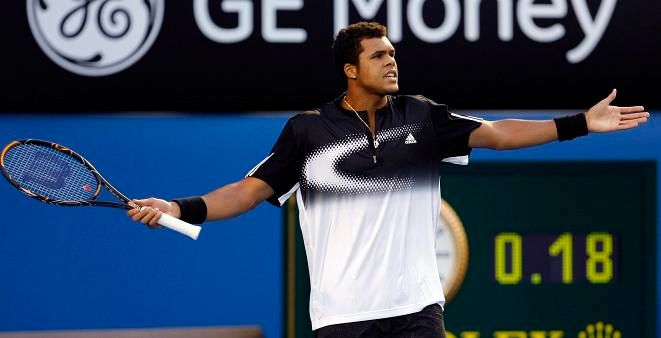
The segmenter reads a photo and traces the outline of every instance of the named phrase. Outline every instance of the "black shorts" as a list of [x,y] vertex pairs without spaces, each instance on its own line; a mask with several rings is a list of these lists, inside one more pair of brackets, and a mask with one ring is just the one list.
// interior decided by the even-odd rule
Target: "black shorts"
[[440,305],[434,304],[426,307],[419,312],[396,317],[373,320],[332,325],[320,328],[314,332],[315,338],[445,338],[445,332],[443,318],[443,311]]

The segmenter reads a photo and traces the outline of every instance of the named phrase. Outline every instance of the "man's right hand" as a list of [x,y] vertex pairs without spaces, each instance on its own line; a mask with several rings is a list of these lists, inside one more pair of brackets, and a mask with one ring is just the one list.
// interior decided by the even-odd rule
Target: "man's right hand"
[[157,223],[163,212],[176,218],[180,218],[180,210],[178,205],[174,202],[169,202],[162,199],[152,198],[136,200],[131,201],[140,207],[132,209],[127,212],[128,216],[132,218],[133,221],[140,222],[152,228],[156,228],[161,227]]

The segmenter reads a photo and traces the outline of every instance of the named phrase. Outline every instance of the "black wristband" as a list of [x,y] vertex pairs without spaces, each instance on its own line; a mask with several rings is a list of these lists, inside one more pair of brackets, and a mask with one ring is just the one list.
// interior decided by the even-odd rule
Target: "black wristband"
[[178,199],[173,199],[173,201],[179,205],[180,211],[180,219],[186,222],[193,224],[202,224],[206,220],[207,214],[207,207],[205,201],[200,197],[196,196],[194,197],[190,197]]
[[571,140],[575,138],[580,136],[584,136],[588,134],[588,129],[587,122],[584,112],[579,114],[553,118],[556,125],[558,136],[559,141]]

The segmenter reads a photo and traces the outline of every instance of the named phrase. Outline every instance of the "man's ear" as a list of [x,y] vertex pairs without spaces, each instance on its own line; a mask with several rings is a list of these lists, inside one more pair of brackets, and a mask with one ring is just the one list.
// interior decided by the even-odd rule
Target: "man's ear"
[[357,68],[356,66],[352,64],[346,63],[344,66],[344,72],[348,79],[356,79],[357,77]]

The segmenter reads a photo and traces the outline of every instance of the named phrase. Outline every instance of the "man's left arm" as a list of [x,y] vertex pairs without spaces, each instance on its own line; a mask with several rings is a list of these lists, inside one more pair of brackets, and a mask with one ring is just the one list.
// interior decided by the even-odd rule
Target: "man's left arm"
[[473,131],[469,138],[469,148],[486,148],[502,150],[521,148],[544,144],[557,140],[570,139],[591,132],[608,132],[636,128],[639,124],[647,122],[650,115],[642,106],[618,107],[609,104],[615,99],[617,91],[613,90],[610,95],[592,107],[586,112],[578,116],[562,119],[558,122],[553,120],[541,121],[510,119],[495,121],[484,121],[481,126]]

